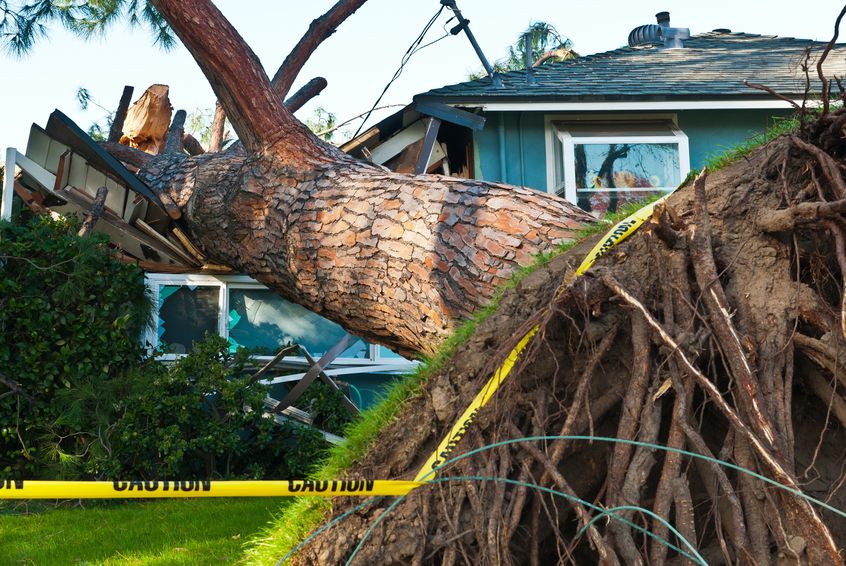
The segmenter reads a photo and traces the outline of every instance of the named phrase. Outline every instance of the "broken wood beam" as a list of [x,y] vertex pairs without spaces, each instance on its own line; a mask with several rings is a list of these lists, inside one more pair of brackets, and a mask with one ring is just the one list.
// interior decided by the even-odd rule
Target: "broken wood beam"
[[183,147],[184,125],[188,113],[184,110],[178,110],[175,114],[168,130],[167,136],[165,140],[165,145],[162,153],[167,154],[180,153]]
[[[304,348],[300,347],[307,360],[310,360],[311,367],[302,378],[279,403],[273,412],[278,413],[295,403],[319,375],[322,379],[332,381],[328,377],[323,374],[323,370],[335,360],[340,354],[344,352],[355,339],[348,332],[316,362],[310,357]],[[344,397],[348,403],[349,398]]]
[[284,102],[287,109],[292,113],[298,110],[310,100],[318,95],[325,89],[328,84],[327,80],[322,77],[315,77],[309,81],[295,93]]
[[129,85],[125,86],[117,109],[114,116],[107,141],[110,142],[119,142],[123,132],[123,128],[131,100],[132,95],[134,91],[134,87]]
[[30,208],[35,214],[45,214],[49,213],[49,209],[42,204],[43,200],[43,197],[40,193],[31,191],[25,187],[16,179],[14,182],[14,192],[19,196],[26,206]]
[[249,383],[251,385],[259,380],[269,371],[274,367],[285,357],[299,350],[300,348],[298,344],[294,344],[282,348],[274,357],[251,377]]
[[416,175],[425,174],[428,168],[428,164],[431,158],[433,149],[436,142],[441,122],[438,118],[431,117],[428,122],[425,135],[418,156],[415,172]]
[[97,190],[90,212],[86,217],[78,233],[78,237],[87,237],[92,231],[104,211],[106,198],[108,194],[108,188],[105,186],[100,186]]

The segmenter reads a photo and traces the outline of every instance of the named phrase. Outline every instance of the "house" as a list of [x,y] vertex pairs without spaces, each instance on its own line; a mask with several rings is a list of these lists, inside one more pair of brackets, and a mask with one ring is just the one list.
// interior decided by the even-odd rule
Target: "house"
[[[10,219],[14,208],[26,204],[53,214],[85,216],[92,208],[99,186],[108,188],[104,210],[95,229],[109,236],[118,257],[141,266],[156,310],[146,341],[152,349],[167,345],[166,360],[185,353],[207,333],[216,333],[228,339],[233,349],[242,346],[264,354],[258,357],[269,361],[284,346],[293,342],[304,347],[306,352],[287,356],[266,377],[276,398],[285,400],[291,385],[301,379],[320,357],[333,350],[340,351],[323,373],[348,383],[350,400],[360,409],[374,403],[385,385],[417,365],[384,348],[347,335],[345,329],[296,304],[287,301],[249,277],[231,272],[228,268],[208,262],[186,234],[180,219],[124,165],[101,147],[59,110],[52,113],[44,128],[33,123],[25,152],[10,147],[6,153],[5,174],[0,211],[1,219]],[[285,415],[308,421],[308,415],[289,406]]]
[[[826,44],[795,38],[748,34],[719,29],[691,36],[686,28],[671,28],[668,13],[661,12],[657,24],[637,27],[629,36],[629,45],[612,51],[544,65],[530,71],[517,71],[429,90],[414,97],[414,103],[341,147],[347,151],[397,170],[416,162],[427,124],[443,122],[424,170],[524,186],[560,195],[597,215],[648,194],[673,190],[693,168],[701,168],[710,156],[719,154],[766,130],[777,120],[793,114],[792,102],[801,106],[806,97],[806,53],[810,80],[809,106],[815,103],[821,88],[814,63]],[[838,44],[824,63],[827,77],[846,74],[846,45]],[[745,82],[767,86],[787,99],[747,86]],[[444,109],[451,108],[460,119],[451,121]]]

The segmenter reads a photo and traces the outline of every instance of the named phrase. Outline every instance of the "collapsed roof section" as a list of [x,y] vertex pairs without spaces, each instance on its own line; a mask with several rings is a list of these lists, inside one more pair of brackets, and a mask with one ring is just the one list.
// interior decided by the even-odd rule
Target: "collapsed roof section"
[[154,193],[119,161],[113,157],[63,113],[57,110],[51,114],[45,129],[33,123],[25,154],[12,150],[13,163],[7,163],[7,171],[15,171],[13,191],[31,208],[62,215],[76,214],[83,217],[91,211],[97,190],[104,186],[108,189],[104,210],[94,230],[107,234],[123,260],[139,264],[145,271],[174,273],[189,272],[225,273],[230,271],[227,267],[210,264],[188,237],[179,220],[175,220],[168,215],[162,202]]
[[374,162],[396,172],[413,174],[438,173],[465,178],[473,177],[473,166],[472,131],[484,128],[485,119],[479,115],[438,103],[416,103],[408,106],[384,119],[355,138],[340,146],[341,150],[354,156]]

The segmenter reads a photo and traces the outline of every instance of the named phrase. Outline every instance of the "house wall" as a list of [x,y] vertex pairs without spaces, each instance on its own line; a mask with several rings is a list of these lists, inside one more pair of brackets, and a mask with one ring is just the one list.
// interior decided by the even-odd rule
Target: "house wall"
[[[547,187],[547,163],[545,129],[545,112],[516,112],[492,112],[484,114],[487,120],[485,128],[474,135],[475,172],[476,178],[492,181],[499,181],[545,191]],[[689,137],[690,167],[701,168],[710,156],[722,154],[728,149],[744,142],[754,135],[764,131],[773,124],[773,117],[787,117],[791,111],[772,109],[755,109],[751,110],[693,110],[671,112],[676,114],[679,128]],[[556,111],[555,116],[565,115]],[[602,114],[597,112],[596,117],[601,118]],[[639,113],[630,113],[633,118]]]

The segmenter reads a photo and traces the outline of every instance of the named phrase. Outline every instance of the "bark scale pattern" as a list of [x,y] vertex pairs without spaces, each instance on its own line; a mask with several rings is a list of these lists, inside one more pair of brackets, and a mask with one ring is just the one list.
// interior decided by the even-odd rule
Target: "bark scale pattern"
[[529,189],[447,177],[398,175],[375,166],[350,159],[338,165],[318,167],[304,173],[291,170],[272,159],[229,154],[197,157],[159,157],[142,171],[142,176],[154,189],[167,191],[181,210],[203,252],[213,261],[247,273],[290,300],[300,303],[363,337],[388,345],[404,354],[431,353],[456,322],[486,303],[517,266],[531,264],[534,255],[572,238],[590,217],[564,201]]

